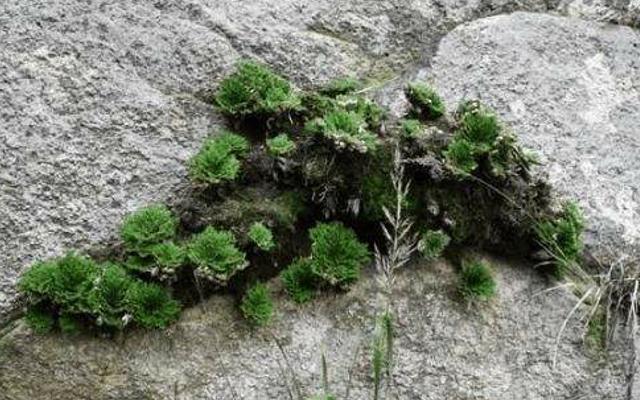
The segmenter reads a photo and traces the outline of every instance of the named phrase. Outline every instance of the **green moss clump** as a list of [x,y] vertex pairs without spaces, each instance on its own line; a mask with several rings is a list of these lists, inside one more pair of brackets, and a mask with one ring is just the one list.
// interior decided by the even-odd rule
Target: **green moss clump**
[[354,232],[339,222],[319,223],[309,231],[312,243],[311,256],[311,269],[315,275],[330,285],[343,287],[355,282],[359,277],[361,267],[370,260],[370,254],[366,245],[360,242]]
[[274,306],[267,287],[261,283],[257,283],[248,290],[243,297],[241,306],[240,307],[243,315],[248,322],[255,326],[266,326],[271,320],[273,313]]
[[584,220],[580,208],[574,202],[566,202],[561,213],[557,218],[538,223],[535,228],[538,239],[545,249],[556,260],[556,275],[563,276],[570,264],[577,261],[583,248],[582,235],[584,228]]
[[264,224],[260,222],[256,222],[250,226],[248,235],[251,241],[260,249],[266,251],[272,250],[275,246],[275,244],[271,230],[264,225]]
[[121,230],[121,237],[128,252],[132,252],[144,256],[149,255],[150,249],[155,245],[164,241],[172,239],[176,235],[177,227],[177,220],[166,206],[160,205],[153,205],[141,209],[125,217]]
[[242,118],[252,114],[267,116],[294,109],[299,106],[300,100],[289,82],[276,74],[267,67],[252,61],[246,61],[238,64],[235,72],[223,80],[220,85],[214,99],[215,104],[223,114],[236,118]]
[[249,147],[247,140],[241,136],[230,132],[225,132],[218,136],[207,140],[197,154],[192,157],[189,163],[189,173],[192,179],[197,182],[212,185],[235,180],[240,170],[240,162],[239,157],[245,156]]
[[311,260],[308,258],[298,258],[287,267],[280,275],[288,295],[297,303],[301,304],[310,301],[316,293],[316,288],[318,280],[312,269]]
[[497,140],[501,131],[500,125],[496,116],[482,107],[464,113],[461,120],[458,135],[472,144],[478,153],[486,153],[492,150],[495,146]]
[[401,130],[402,134],[408,137],[414,137],[418,136],[421,131],[422,131],[423,127],[419,120],[415,119],[404,119],[401,123]]
[[90,259],[73,253],[69,253],[63,257],[35,264],[23,274],[18,284],[21,291],[29,297],[33,304],[44,302],[56,304],[62,306],[67,310],[74,312],[82,312],[90,310],[87,302],[88,296],[98,272],[97,265]]
[[134,321],[144,328],[163,328],[167,326],[178,319],[181,309],[180,304],[176,301],[172,299],[165,289],[155,284],[136,281],[128,288],[125,301],[133,316]]
[[153,246],[150,251],[150,255],[153,260],[153,264],[158,270],[152,275],[167,276],[173,276],[179,268],[183,266],[186,260],[186,256],[185,249],[181,246],[173,242],[164,242]]
[[478,166],[476,159],[475,147],[468,141],[464,139],[458,138],[453,141],[447,148],[444,153],[447,162],[453,169],[456,174],[464,175],[472,173]]
[[322,118],[317,119],[308,125],[307,129],[313,132],[318,132],[328,139],[331,140],[338,149],[346,149],[364,153],[374,150],[378,144],[377,136],[370,132],[364,116],[354,111],[337,110],[327,114]]
[[413,113],[418,116],[427,120],[434,120],[442,116],[446,110],[443,102],[439,95],[428,85],[421,83],[414,83],[408,85],[405,90],[405,93],[412,106]]
[[426,230],[421,236],[418,245],[418,249],[423,256],[428,259],[434,259],[440,257],[443,252],[450,243],[451,239],[448,235],[441,230]]
[[479,261],[472,261],[470,262],[464,262],[459,275],[459,284],[458,288],[463,297],[468,300],[487,300],[496,295],[496,283],[492,275],[490,267],[486,263]]
[[212,227],[207,227],[204,231],[194,236],[188,244],[187,249],[187,255],[189,259],[196,267],[196,272],[207,279],[223,283],[227,282],[235,273],[245,268],[248,264],[245,258],[245,254],[236,247],[236,239],[232,232],[223,230],[218,230]]
[[50,332],[55,326],[56,322],[53,315],[50,311],[45,309],[41,309],[37,307],[30,307],[27,311],[25,316],[25,320],[28,326],[37,334],[44,334]]
[[266,142],[268,153],[273,156],[278,157],[284,157],[290,155],[296,148],[295,142],[290,139],[286,134],[280,134],[272,138],[267,140]]
[[102,326],[109,328],[122,329],[128,322],[125,316],[128,312],[127,294],[134,281],[126,272],[122,267],[114,264],[108,264],[101,272],[89,296],[89,302],[93,313],[97,315],[96,324]]

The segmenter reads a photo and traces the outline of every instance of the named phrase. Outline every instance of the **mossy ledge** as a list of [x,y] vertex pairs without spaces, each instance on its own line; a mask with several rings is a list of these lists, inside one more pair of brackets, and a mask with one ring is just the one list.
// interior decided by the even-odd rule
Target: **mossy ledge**
[[457,260],[460,249],[476,248],[522,256],[546,251],[551,272],[561,274],[565,264],[579,258],[581,225],[576,208],[560,210],[553,205],[548,184],[530,172],[536,158],[519,146],[513,133],[487,108],[475,101],[463,101],[457,111],[448,115],[436,91],[424,83],[408,83],[405,93],[411,105],[407,115],[398,120],[390,119],[384,109],[364,95],[357,81],[338,81],[314,91],[302,91],[263,65],[245,60],[220,85],[212,103],[228,118],[229,128],[212,134],[188,163],[192,187],[173,205],[152,204],[125,218],[121,231],[121,244],[95,251],[92,257],[72,253],[34,264],[23,276],[18,286],[28,300],[27,320],[38,333],[58,329],[69,332],[81,329],[111,334],[135,326],[161,329],[177,319],[180,307],[192,305],[215,291],[227,291],[244,300],[243,310],[258,326],[268,321],[266,310],[258,317],[247,304],[259,282],[280,274],[290,295],[298,302],[308,301],[321,290],[347,290],[371,258],[372,244],[381,242],[384,210],[396,199],[389,176],[395,151],[400,154],[411,188],[403,202],[417,232],[424,232],[421,252],[430,259],[443,254]]

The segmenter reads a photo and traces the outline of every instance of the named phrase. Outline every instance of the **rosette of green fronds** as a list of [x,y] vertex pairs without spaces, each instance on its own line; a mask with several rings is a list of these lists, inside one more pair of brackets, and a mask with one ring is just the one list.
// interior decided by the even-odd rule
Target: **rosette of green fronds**
[[266,141],[267,149],[269,154],[276,157],[284,157],[290,155],[296,149],[296,145],[294,141],[290,139],[287,135],[283,133],[276,136]]
[[273,314],[273,302],[269,294],[268,288],[263,283],[257,283],[248,290],[243,297],[242,302],[240,307],[243,315],[248,322],[255,326],[266,326],[270,321]]
[[196,267],[196,272],[207,279],[223,283],[227,282],[235,273],[245,268],[248,264],[245,258],[245,254],[236,247],[236,239],[232,232],[224,230],[218,230],[210,226],[200,233],[193,237],[187,246],[187,254],[188,258]]
[[312,299],[316,291],[318,280],[312,269],[310,258],[298,258],[291,263],[280,275],[282,281],[285,287],[287,294],[297,303],[305,303]]
[[469,110],[463,113],[461,119],[457,136],[466,140],[474,146],[477,153],[486,153],[492,150],[495,146],[498,138],[501,132],[501,126],[496,115],[482,106]]
[[127,316],[128,312],[127,293],[134,280],[121,266],[114,264],[108,264],[102,268],[102,270],[95,281],[94,286],[89,294],[88,299],[92,313],[96,316],[96,325],[109,328],[122,329],[129,321]]
[[30,328],[37,334],[44,334],[50,332],[55,327],[56,323],[55,318],[51,311],[37,306],[30,306],[25,315],[25,320]]
[[32,304],[43,302],[51,303],[70,311],[77,312],[85,312],[90,309],[87,303],[88,295],[99,272],[96,264],[89,258],[71,253],[69,253],[63,257],[37,263],[27,270],[22,276],[18,284],[20,290],[28,296]]
[[166,289],[156,284],[135,281],[128,288],[125,301],[129,310],[131,311],[134,321],[141,326],[147,328],[163,328],[167,326],[178,319],[181,309],[180,304],[170,296]]
[[326,114],[323,118],[315,120],[314,124],[311,129],[318,131],[325,137],[333,142],[337,149],[346,149],[364,153],[374,150],[378,144],[378,140],[377,136],[369,131],[367,123],[362,115],[354,111],[337,110]]
[[451,239],[448,235],[441,230],[426,230],[421,236],[418,245],[418,249],[423,256],[428,259],[434,259],[440,256],[449,244]]
[[414,137],[418,136],[423,129],[421,122],[419,120],[410,118],[411,119],[405,119],[401,121],[401,133],[408,137]]
[[248,233],[249,239],[260,249],[266,251],[272,250],[275,246],[275,244],[272,231],[261,222],[256,222],[251,225]]
[[249,147],[248,141],[242,136],[226,131],[215,137],[206,140],[197,154],[192,157],[189,162],[189,173],[192,179],[198,183],[211,184],[215,185],[221,183],[235,180],[240,170],[241,165],[240,158],[244,157],[248,151]]
[[152,275],[156,275],[163,277],[175,275],[176,271],[182,266],[184,265],[186,258],[186,253],[183,247],[173,242],[164,242],[153,246],[150,250],[150,255],[153,261],[154,266],[157,270],[152,271]]
[[216,105],[222,113],[232,117],[241,118],[252,114],[266,116],[296,108],[300,103],[300,99],[289,82],[264,65],[251,61],[243,61],[238,64],[235,71],[221,82],[214,99]]
[[314,274],[327,283],[333,286],[346,286],[358,280],[362,265],[370,261],[370,254],[366,245],[360,242],[354,232],[339,222],[320,223],[310,230],[309,234],[312,242],[311,253],[311,268]]
[[172,239],[176,233],[178,223],[177,219],[167,207],[163,205],[153,205],[141,209],[125,217],[121,230],[121,237],[127,251],[139,254],[144,256],[149,254],[151,247],[164,241]]
[[463,262],[462,267],[459,273],[459,283],[458,287],[459,291],[464,298],[471,301],[478,300],[487,300],[496,295],[496,283],[493,277],[490,267],[483,261],[471,261]]
[[444,114],[445,108],[443,101],[433,88],[423,83],[413,83],[406,86],[405,93],[412,106],[413,113],[418,116],[428,120],[435,120]]
[[475,147],[468,141],[462,138],[455,138],[448,146],[444,152],[445,159],[446,159],[449,166],[453,169],[456,174],[464,175],[472,173],[478,166],[476,159]]
[[534,227],[539,241],[543,247],[555,260],[556,272],[557,276],[562,276],[570,265],[578,260],[583,247],[582,237],[582,233],[584,229],[584,220],[580,208],[574,202],[568,202],[564,204],[562,212],[557,217],[546,220],[539,223]]

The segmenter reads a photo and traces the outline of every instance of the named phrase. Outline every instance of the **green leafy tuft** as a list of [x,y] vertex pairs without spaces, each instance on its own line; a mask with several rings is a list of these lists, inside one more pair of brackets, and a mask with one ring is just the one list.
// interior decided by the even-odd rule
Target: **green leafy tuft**
[[269,294],[268,289],[263,283],[257,283],[246,292],[242,300],[241,310],[245,319],[255,326],[266,326],[271,320],[273,313],[273,302]]
[[124,220],[121,230],[121,236],[127,251],[137,253],[144,256],[149,254],[151,248],[161,242],[172,239],[176,235],[177,225],[177,220],[166,206],[160,205],[153,205],[141,209],[127,216]]
[[496,293],[496,283],[493,277],[489,266],[483,262],[479,261],[472,261],[463,263],[459,278],[459,290],[463,297],[469,300],[487,300],[493,297]]
[[196,272],[207,279],[216,281],[220,283],[225,283],[237,272],[245,268],[248,264],[245,259],[245,254],[236,247],[236,240],[234,236],[230,231],[218,230],[212,227],[207,227],[204,231],[194,236],[187,246],[187,255],[190,261],[197,267]]
[[276,157],[283,157],[288,155],[292,153],[296,148],[296,144],[285,134],[280,134],[272,138],[267,140],[266,143],[269,154]]
[[246,155],[249,145],[246,139],[236,134],[228,132],[224,132],[219,136],[206,140],[197,154],[192,157],[189,163],[189,172],[192,179],[196,182],[215,185],[223,182],[235,180],[240,170],[240,161],[238,157],[242,157]]
[[311,268],[311,260],[307,258],[298,258],[287,267],[281,274],[281,278],[288,294],[296,303],[305,303],[312,299],[316,290],[317,279]]
[[422,235],[418,243],[418,249],[425,258],[430,259],[434,259],[440,256],[449,244],[451,239],[448,235],[441,230],[427,230]]
[[178,319],[181,308],[179,303],[171,298],[165,289],[155,284],[148,283],[137,281],[132,284],[127,291],[125,300],[128,308],[131,310],[134,321],[143,327],[148,328],[163,328],[167,326]]
[[251,225],[248,235],[252,242],[256,244],[261,250],[268,251],[272,250],[275,246],[272,233],[270,229],[266,227],[262,222],[256,222]]
[[300,104],[300,100],[288,81],[277,75],[266,66],[250,61],[245,61],[238,64],[235,72],[222,81],[215,96],[215,103],[222,113],[232,117],[241,118],[252,114],[266,116],[296,108]]
[[360,242],[353,231],[339,222],[331,223],[320,223],[310,230],[310,237],[312,242],[311,259],[311,268],[314,274],[332,286],[346,286],[358,280],[362,265],[369,261],[370,255],[366,245]]
[[443,102],[439,95],[428,85],[421,83],[412,83],[414,84],[409,84],[405,90],[406,95],[412,106],[414,114],[428,120],[434,120],[443,115],[445,111],[445,107]]

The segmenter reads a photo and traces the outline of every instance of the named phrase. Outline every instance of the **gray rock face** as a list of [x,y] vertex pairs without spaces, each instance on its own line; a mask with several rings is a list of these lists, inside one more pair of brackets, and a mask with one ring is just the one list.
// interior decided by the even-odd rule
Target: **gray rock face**
[[619,24],[628,25],[636,28],[640,27],[640,1],[636,0],[561,0],[557,10],[563,14],[588,19]]
[[414,69],[451,27],[477,17],[516,9],[543,10],[546,4],[542,0],[448,1],[442,2],[392,1],[249,1],[158,0],[154,2],[49,0],[35,1],[3,0],[0,9],[0,217],[0,322],[15,305],[15,282],[21,270],[36,260],[114,240],[122,215],[150,202],[168,200],[185,179],[184,162],[220,123],[219,118],[202,99],[240,56],[261,59],[302,85],[323,83],[337,76],[354,74],[385,80],[399,71]]
[[[292,385],[291,370],[295,372],[303,398],[320,392],[321,378],[320,357],[325,348],[331,390],[342,399],[351,373],[350,399],[372,399],[371,334],[376,311],[376,281],[368,275],[347,294],[326,295],[303,307],[290,303],[277,285],[271,285],[278,307],[277,317],[272,328],[252,332],[241,322],[231,299],[227,297],[214,297],[201,307],[185,311],[180,322],[165,332],[134,332],[119,340],[58,336],[34,337],[22,322],[0,341],[0,388],[4,398],[13,400],[138,399],[170,399],[245,400],[288,399],[287,384]],[[499,294],[489,305],[467,308],[456,296],[454,270],[444,263],[410,265],[398,278],[394,295],[397,318],[393,383],[389,399],[593,399],[623,399],[626,390],[619,355],[614,352],[604,364],[595,355],[589,356],[582,344],[582,325],[575,320],[571,321],[560,344],[557,367],[553,370],[550,362],[557,332],[575,301],[573,296],[559,291],[542,294],[548,283],[530,267],[494,262]]]
[[452,109],[462,98],[477,98],[493,107],[515,131],[525,146],[537,150],[552,183],[567,198],[576,200],[583,208],[588,220],[587,243],[591,251],[604,261],[635,254],[640,245],[640,112],[640,34],[632,28],[597,24],[572,19],[536,14],[516,13],[483,19],[457,28],[442,40],[432,67],[420,74],[431,78]]

